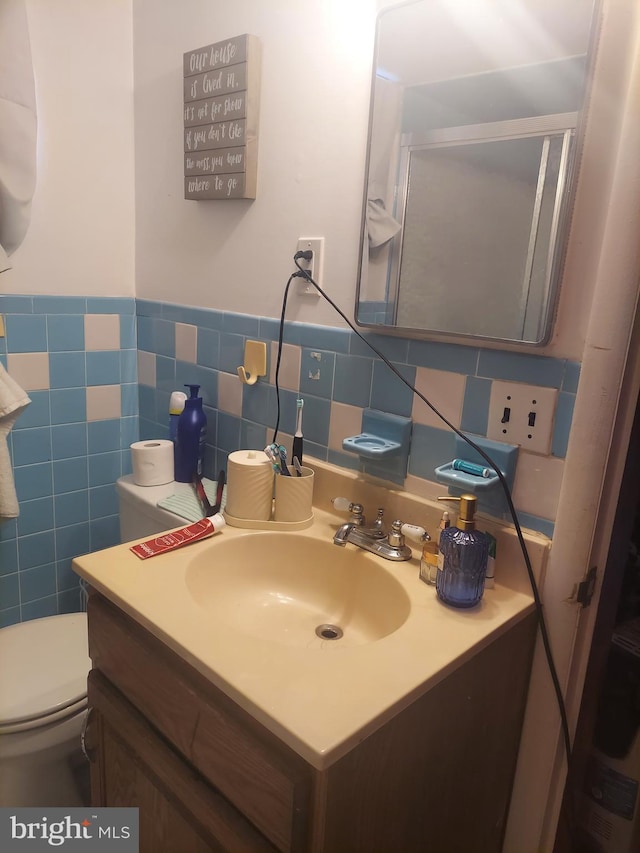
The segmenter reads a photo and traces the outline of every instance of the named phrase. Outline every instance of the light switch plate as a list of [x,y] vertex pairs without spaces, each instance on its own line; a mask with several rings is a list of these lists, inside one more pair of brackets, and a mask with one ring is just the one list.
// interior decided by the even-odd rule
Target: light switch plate
[[550,455],[558,393],[558,389],[493,380],[490,398],[487,438],[519,445],[524,450],[545,455]]

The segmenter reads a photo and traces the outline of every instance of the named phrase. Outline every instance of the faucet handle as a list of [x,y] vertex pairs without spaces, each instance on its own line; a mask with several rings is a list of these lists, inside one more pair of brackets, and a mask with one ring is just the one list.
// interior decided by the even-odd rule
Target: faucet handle
[[401,523],[399,531],[412,541],[421,542],[429,541],[431,538],[427,531],[423,527],[406,523]]
[[365,524],[364,509],[361,504],[350,502],[348,498],[342,497],[335,497],[330,501],[336,510],[341,511],[347,511],[351,513],[350,522],[357,526],[362,526]]

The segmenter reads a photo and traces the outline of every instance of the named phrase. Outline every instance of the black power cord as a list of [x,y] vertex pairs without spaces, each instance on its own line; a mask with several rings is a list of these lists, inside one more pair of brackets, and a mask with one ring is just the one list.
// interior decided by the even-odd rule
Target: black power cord
[[284,293],[280,323],[278,352],[275,375],[275,383],[277,399],[277,417],[273,440],[276,444],[280,418],[280,407],[278,379],[283,341],[284,325],[288,294],[291,281],[297,277],[303,278],[313,285],[318,292],[338,314],[349,327],[398,378],[406,386],[433,411],[442,422],[479,454],[497,475],[504,493],[523,557],[533,595],[538,626],[560,714],[567,765],[569,768],[571,757],[571,741],[565,703],[553,657],[541,599],[528,551],[507,481],[499,467],[487,453],[447,419],[430,401],[409,382],[389,360],[363,335],[357,329],[345,314],[300,264],[300,260],[310,260],[313,255],[310,251],[296,252],[293,259],[298,271],[292,274],[287,282]]

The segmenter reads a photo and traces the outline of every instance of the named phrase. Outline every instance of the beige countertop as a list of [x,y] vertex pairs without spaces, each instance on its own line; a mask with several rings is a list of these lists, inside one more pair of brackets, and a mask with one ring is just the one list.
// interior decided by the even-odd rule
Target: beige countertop
[[[314,638],[308,643],[284,643],[277,637],[257,636],[231,628],[226,622],[211,617],[186,583],[189,566],[195,561],[211,561],[210,572],[231,570],[215,560],[217,546],[236,537],[269,535],[268,531],[250,531],[226,526],[212,538],[142,561],[125,544],[74,559],[74,571],[164,643],[319,770],[326,767],[348,752],[350,748],[533,610],[533,596],[501,584],[485,591],[481,604],[469,610],[457,610],[439,602],[434,589],[418,580],[419,548],[415,548],[413,560],[398,563],[384,560],[348,545],[347,549],[357,550],[359,560],[373,560],[400,583],[410,603],[406,620],[393,632],[373,642],[351,645]],[[312,528],[284,535],[301,537],[300,560],[305,561],[304,547],[312,545],[308,537],[330,543],[336,529],[345,519],[317,507]]]

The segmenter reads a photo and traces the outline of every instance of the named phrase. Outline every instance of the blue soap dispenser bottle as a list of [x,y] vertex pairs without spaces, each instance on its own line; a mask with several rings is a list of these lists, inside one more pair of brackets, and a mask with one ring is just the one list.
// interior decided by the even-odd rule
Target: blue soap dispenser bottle
[[185,385],[190,391],[190,396],[185,401],[183,410],[178,419],[175,452],[175,481],[191,483],[197,473],[202,477],[207,420],[203,410],[203,400],[198,394],[200,385]]
[[489,540],[485,534],[475,529],[475,515],[477,500],[475,496],[467,494],[457,497],[447,496],[438,500],[457,501],[461,504],[457,525],[446,528],[441,531],[439,542],[438,567],[436,577],[436,591],[439,598],[445,603],[458,608],[469,608],[479,603],[483,595],[489,548]]

